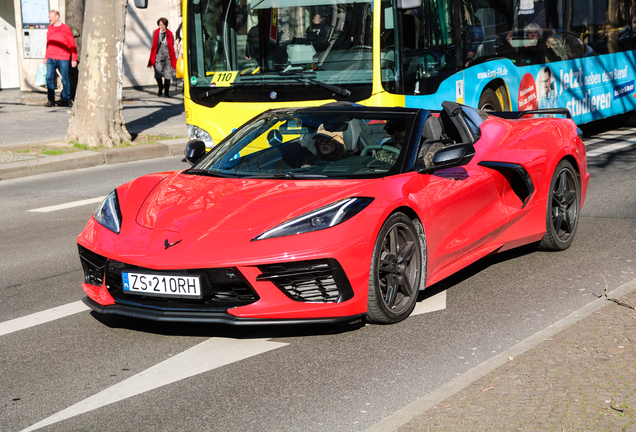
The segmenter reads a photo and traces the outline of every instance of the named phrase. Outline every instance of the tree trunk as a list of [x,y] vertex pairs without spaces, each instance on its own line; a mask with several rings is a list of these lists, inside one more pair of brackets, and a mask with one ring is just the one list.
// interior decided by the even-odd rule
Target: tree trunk
[[65,22],[69,27],[74,28],[78,30],[81,36],[75,38],[75,43],[76,41],[78,55],[81,54],[81,39],[82,41],[81,33],[83,32],[84,10],[84,0],[65,0]]
[[82,54],[79,66],[79,81],[65,142],[77,142],[94,147],[100,146],[109,147],[120,144],[131,139],[125,127],[122,104],[123,66],[123,51],[125,36],[125,24],[127,0],[114,0],[110,1],[87,1],[82,36]]

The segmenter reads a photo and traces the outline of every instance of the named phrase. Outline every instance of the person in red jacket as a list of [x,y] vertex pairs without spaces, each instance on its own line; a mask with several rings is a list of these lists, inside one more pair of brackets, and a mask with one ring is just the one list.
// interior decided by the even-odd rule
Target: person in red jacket
[[161,96],[163,91],[165,91],[165,97],[170,97],[169,93],[170,81],[172,76],[172,72],[176,67],[176,57],[174,47],[174,38],[172,32],[167,29],[168,24],[168,20],[162,17],[157,22],[158,28],[154,33],[148,67],[154,67],[155,76],[158,86],[158,96]]
[[69,67],[77,67],[77,50],[74,38],[70,27],[60,22],[60,16],[58,10],[51,10],[49,13],[49,19],[50,23],[47,33],[47,47],[44,62],[47,66],[47,92],[48,100],[45,106],[50,107],[55,106],[55,78],[56,68],[60,72],[62,79],[63,90],[58,106],[70,106],[70,88]]

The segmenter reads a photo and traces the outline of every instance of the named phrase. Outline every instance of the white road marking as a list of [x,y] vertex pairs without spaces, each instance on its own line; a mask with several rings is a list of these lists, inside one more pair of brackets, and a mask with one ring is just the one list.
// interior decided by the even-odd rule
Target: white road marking
[[615,135],[617,136],[607,137],[603,137],[603,139],[599,139],[594,141],[599,141],[614,140],[621,139],[621,141],[628,142],[636,142],[636,137],[628,137],[622,138],[625,136],[623,135]]
[[120,401],[149,391],[229,364],[288,345],[287,343],[272,342],[265,339],[239,339],[219,338],[215,337],[197,345],[115,385],[49,417],[23,430],[22,432],[32,431]]
[[446,290],[441,292],[416,304],[416,306],[411,315],[417,315],[446,309]]
[[629,135],[631,134],[626,132],[628,131],[608,131],[603,133],[596,135],[597,137],[606,138],[619,137]]
[[586,146],[598,143],[599,142],[606,141],[602,139],[590,139],[592,140],[588,140],[584,141],[584,145]]
[[49,212],[71,208],[92,204],[98,203],[102,202],[105,198],[105,196],[102,197],[92,198],[58,205],[29,210],[31,212]]
[[615,151],[636,145],[636,139],[634,142],[630,141],[623,141],[605,146],[588,152],[586,154],[588,158],[591,157],[599,156],[599,155]]
[[[584,143],[586,146],[598,143],[607,141],[609,139],[615,139],[610,137],[606,137],[604,138],[595,138],[585,141]],[[636,143],[636,137],[634,138],[626,138],[620,141],[623,142],[627,142]],[[617,135],[616,138],[620,138],[624,135]]]
[[89,310],[89,308],[81,301],[77,301],[72,303],[71,303],[29,315],[0,323],[0,336],[25,329],[52,321],[81,312]]

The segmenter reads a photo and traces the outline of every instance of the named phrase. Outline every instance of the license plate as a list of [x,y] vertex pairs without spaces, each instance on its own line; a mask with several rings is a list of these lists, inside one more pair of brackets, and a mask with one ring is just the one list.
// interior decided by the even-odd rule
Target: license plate
[[169,275],[150,274],[127,272],[122,272],[123,290],[127,293],[132,294],[156,296],[167,297],[186,297],[201,298],[201,292],[199,276]]

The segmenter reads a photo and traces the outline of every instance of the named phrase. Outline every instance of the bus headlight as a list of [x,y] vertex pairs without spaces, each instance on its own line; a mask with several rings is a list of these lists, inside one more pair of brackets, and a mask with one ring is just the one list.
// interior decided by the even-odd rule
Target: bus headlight
[[206,148],[213,148],[214,144],[213,140],[208,132],[196,126],[187,123],[187,129],[188,141],[196,140],[203,141],[205,144]]

